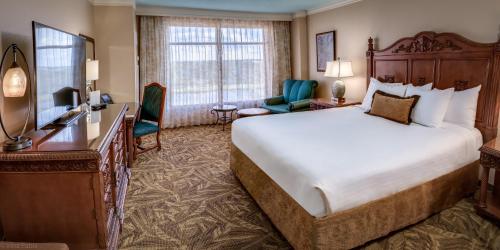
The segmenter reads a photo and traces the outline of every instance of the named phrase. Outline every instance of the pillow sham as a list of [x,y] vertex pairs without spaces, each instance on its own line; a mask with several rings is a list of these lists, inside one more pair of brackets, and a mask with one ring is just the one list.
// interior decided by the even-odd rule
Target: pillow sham
[[368,114],[381,117],[390,120],[407,125],[411,123],[411,115],[412,111],[419,99],[419,96],[401,97],[396,95],[389,94],[377,89],[373,97],[373,102],[370,111],[366,112]]
[[412,118],[413,122],[418,123],[425,126],[432,127],[441,127],[443,121],[453,94],[454,92],[454,88],[451,88],[443,90],[436,89],[430,90],[425,90],[418,88],[411,88],[406,92],[406,96],[420,95],[419,100],[414,109],[412,113]]
[[481,88],[481,84],[479,86],[462,91],[458,91],[454,92],[445,115],[444,121],[456,124],[470,129],[474,128],[477,109],[478,100],[479,92]]
[[406,91],[407,86],[403,85],[403,83],[383,83],[374,78],[370,78],[370,83],[365,96],[362,102],[361,107],[365,112],[370,110],[372,104],[373,98],[374,93],[378,90],[391,94],[403,97]]
[[413,88],[415,88],[425,90],[432,90],[433,83],[429,83],[421,86],[414,86],[413,84],[409,83],[407,89],[408,92],[408,89]]

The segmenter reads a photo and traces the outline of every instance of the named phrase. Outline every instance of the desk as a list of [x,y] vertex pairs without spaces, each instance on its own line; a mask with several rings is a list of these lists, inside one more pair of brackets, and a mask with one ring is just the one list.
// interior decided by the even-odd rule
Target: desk
[[119,234],[123,225],[125,201],[130,173],[128,168],[125,127],[125,116],[127,108],[125,104],[109,104],[106,109],[94,111],[82,117],[69,126],[53,129],[33,131],[27,134],[33,141],[33,146],[19,151],[3,152],[0,148],[0,219],[4,234],[5,240],[16,242],[57,242],[66,243],[71,250],[105,249],[112,250],[117,249]]
[[126,131],[127,139],[127,153],[128,151],[127,157],[128,165],[129,167],[133,167],[133,160],[134,162],[133,155],[134,151],[133,134],[133,128],[136,120],[139,114],[140,106],[140,104],[135,102],[128,102],[130,103],[126,103],[128,107],[128,108],[125,115]]

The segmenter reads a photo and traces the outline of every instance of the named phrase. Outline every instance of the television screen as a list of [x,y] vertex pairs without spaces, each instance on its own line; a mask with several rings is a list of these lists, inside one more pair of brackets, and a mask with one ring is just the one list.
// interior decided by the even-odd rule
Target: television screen
[[36,97],[35,110],[35,115],[36,129],[39,129],[63,116],[69,111],[79,105],[85,94],[85,40],[81,37],[35,22],[33,22],[33,31],[35,62]]

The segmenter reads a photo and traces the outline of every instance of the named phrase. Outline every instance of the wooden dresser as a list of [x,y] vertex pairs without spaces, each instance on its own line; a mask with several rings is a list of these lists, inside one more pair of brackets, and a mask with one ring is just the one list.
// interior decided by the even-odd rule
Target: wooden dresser
[[100,111],[94,111],[76,121],[73,126],[58,129],[36,131],[29,135],[33,140],[33,146],[25,150],[14,152],[0,152],[0,219],[5,241],[36,242],[59,242],[68,244],[71,249],[116,249],[124,217],[123,209],[130,173],[128,169],[125,121],[127,104],[113,104]]

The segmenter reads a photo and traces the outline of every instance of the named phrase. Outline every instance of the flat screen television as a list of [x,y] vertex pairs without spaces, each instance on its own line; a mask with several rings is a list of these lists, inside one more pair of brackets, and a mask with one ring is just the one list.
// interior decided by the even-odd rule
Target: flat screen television
[[85,59],[86,55],[85,50],[85,41],[82,37],[50,27],[46,25],[35,22],[33,22],[33,40],[35,64],[35,93],[36,98],[35,107],[35,122],[37,131],[47,125],[64,116],[71,110],[79,105],[85,93]]

